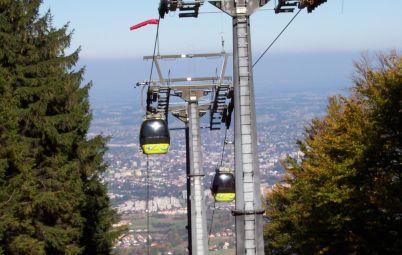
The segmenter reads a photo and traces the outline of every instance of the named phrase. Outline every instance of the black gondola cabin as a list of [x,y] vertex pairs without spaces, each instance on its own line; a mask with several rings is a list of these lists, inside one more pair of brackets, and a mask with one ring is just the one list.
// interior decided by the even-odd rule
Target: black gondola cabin
[[140,132],[140,142],[141,148],[144,154],[150,155],[155,154],[165,154],[169,151],[170,143],[170,138],[169,129],[167,123],[164,119],[156,117],[147,117],[142,124]]
[[233,174],[229,172],[220,172],[218,170],[214,177],[212,182],[211,189],[212,194],[216,202],[232,202],[235,198],[235,178]]

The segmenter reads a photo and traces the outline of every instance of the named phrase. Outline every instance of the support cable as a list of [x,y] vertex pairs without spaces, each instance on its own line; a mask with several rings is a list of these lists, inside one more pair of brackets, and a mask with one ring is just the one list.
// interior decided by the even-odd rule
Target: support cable
[[[159,46],[158,48],[159,40],[159,33],[160,23],[161,17],[159,16],[158,20],[157,29],[155,37],[154,47],[153,51],[153,55],[150,72],[149,79],[146,85],[148,85],[148,89],[151,84],[155,62],[157,47],[158,49],[158,55],[159,53]],[[147,110],[144,104],[144,95],[145,87],[144,85],[141,91],[141,108],[146,111]]]
[[[227,141],[228,132],[229,128],[226,128],[225,131],[224,140],[222,149],[220,162],[218,165],[218,167],[222,167],[223,165],[223,161],[226,150],[226,146],[228,142]],[[208,247],[210,243],[210,236],[211,236],[214,224],[214,219],[216,207],[216,201],[214,200],[212,212],[211,221],[209,230],[208,241]]]
[[[220,162],[217,167],[222,167],[223,165],[223,159],[225,154],[227,142],[228,127],[227,129],[226,127],[225,131],[224,140],[222,149]],[[216,207],[216,201],[214,200],[212,212],[211,220],[208,237],[208,246],[210,243],[210,238],[213,228],[214,218]]]
[[208,237],[208,247],[210,244],[210,237],[212,233],[214,220],[214,216],[216,208],[216,201],[214,201],[213,206],[211,220],[209,232]]
[[157,27],[157,29],[155,39],[153,53],[153,55],[151,67],[149,81],[149,86],[152,79],[153,71],[155,63],[156,52],[158,47],[159,36],[159,32],[160,24],[161,17],[159,16]]
[[221,157],[219,165],[221,168],[223,165],[223,161],[226,149],[227,141],[228,128],[226,128],[225,131],[224,140],[222,149],[221,153]]
[[252,68],[254,68],[265,55],[271,48],[281,36],[291,24],[300,13],[302,10],[301,8],[293,17],[289,22],[279,34],[267,48],[261,55],[253,65]]
[[147,154],[147,160],[146,167],[147,167],[146,174],[146,197],[147,195],[146,204],[146,212],[147,231],[147,254],[150,255],[150,250],[151,246],[150,239],[150,205],[149,207],[150,201],[150,186],[149,179],[150,175],[149,164],[149,157]]
[[[151,244],[150,241],[150,182],[149,155],[147,155],[146,164],[146,213],[147,235],[147,254],[150,255]],[[147,84],[149,89],[150,84],[151,84],[156,55],[156,51],[158,47],[159,35],[160,21],[161,17],[159,16],[156,33],[154,45],[152,62],[150,72],[149,80]],[[144,94],[145,86],[143,86],[141,92],[141,106],[142,108],[147,110],[144,105]]]

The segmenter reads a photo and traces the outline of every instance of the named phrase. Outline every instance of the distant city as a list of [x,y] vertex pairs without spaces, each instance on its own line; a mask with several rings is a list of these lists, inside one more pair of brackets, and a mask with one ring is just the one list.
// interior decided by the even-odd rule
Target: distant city
[[[121,216],[121,222],[117,225],[125,225],[129,226],[129,232],[118,240],[115,246],[117,254],[143,254],[146,243],[146,227],[144,220],[146,209],[146,158],[139,149],[138,138],[140,126],[143,118],[143,111],[133,106],[116,104],[100,106],[93,109],[94,118],[90,135],[102,134],[111,137],[108,145],[109,150],[105,157],[109,166],[104,178],[108,185],[109,193],[113,205]],[[276,183],[283,178],[284,172],[280,161],[289,156],[296,158],[302,156],[296,145],[296,141],[302,138],[304,129],[313,118],[322,116],[325,112],[328,96],[332,93],[304,92],[288,92],[269,97],[257,97],[256,102],[258,129],[259,161],[261,176],[261,191],[263,195]],[[150,191],[151,195],[150,208],[152,226],[151,233],[152,247],[160,254],[186,254],[187,241],[186,220],[186,206],[185,143],[183,130],[171,131],[172,142],[170,151],[167,155],[150,157]],[[213,204],[209,189],[211,179],[220,160],[224,134],[223,126],[221,131],[210,131],[204,128],[202,134],[205,178],[204,183],[210,217]],[[232,254],[234,247],[234,220],[229,217],[232,204],[219,204],[217,216],[219,224],[215,225],[210,237],[210,246],[211,254]],[[233,129],[230,129],[227,150],[224,157],[224,166],[233,167]],[[181,123],[171,118],[169,127],[183,127]],[[175,236],[173,240],[163,235],[165,231],[169,231],[169,236]],[[208,116],[204,116],[204,122],[207,127]]]

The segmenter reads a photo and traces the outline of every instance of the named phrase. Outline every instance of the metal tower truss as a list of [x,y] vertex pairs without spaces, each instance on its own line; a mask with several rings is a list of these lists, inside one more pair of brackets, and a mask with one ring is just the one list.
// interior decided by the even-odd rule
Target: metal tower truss
[[[178,0],[161,0],[159,9],[160,17],[164,18],[166,14],[172,11],[180,10],[179,17],[184,18],[192,17],[197,18],[199,13],[199,9],[205,1],[203,0],[188,1]],[[258,9],[268,3],[271,0],[253,0],[245,1],[244,0],[245,4],[240,4],[240,1],[230,0],[212,0],[207,2],[210,3],[231,16],[234,16],[239,13],[243,13],[249,15],[253,13]],[[279,0],[275,8],[275,13],[286,13],[293,12],[297,8],[301,9],[306,8],[310,14],[315,8],[324,3],[328,0]]]
[[[262,215],[264,211],[262,208],[260,190],[260,178],[258,156],[256,120],[252,62],[250,24],[250,16],[261,7],[267,4],[270,0],[211,0],[210,3],[232,17],[233,23],[233,96],[230,102],[226,107],[222,106],[231,93],[221,84],[215,91],[215,99],[211,107],[211,129],[218,128],[218,123],[223,121],[230,126],[231,112],[235,112],[235,135],[236,209],[232,212],[236,219],[236,255],[264,255],[263,224]],[[300,9],[307,8],[307,12],[311,12],[318,6],[327,0],[280,0],[275,9],[275,13],[293,12],[296,7]],[[186,1],[174,0],[162,0],[159,9],[162,19],[167,12],[177,10]]]
[[165,120],[168,121],[168,116],[170,97],[171,88],[167,86],[154,86],[149,88],[147,92],[147,112],[150,113],[157,113],[161,115],[165,116]]
[[307,11],[310,13],[316,8],[320,5],[328,1],[326,0],[300,0],[299,7],[299,9],[307,8]]
[[175,0],[162,0],[159,9],[159,13],[161,18],[164,18],[165,14],[166,14],[170,11],[176,11],[178,8],[180,12],[179,15],[180,18],[187,18],[192,17],[197,18],[199,13],[199,9],[204,2],[204,0],[185,1]]
[[295,8],[304,9],[302,8],[307,8],[308,13],[310,13],[316,8],[320,5],[328,1],[326,0],[279,0],[277,5],[275,8],[275,13],[285,13],[294,12]]
[[[154,60],[156,69],[158,74],[158,80],[145,81],[137,85],[148,86],[147,99],[147,112],[165,115],[167,121],[169,112],[175,117],[185,123],[186,137],[187,167],[187,198],[189,254],[200,255],[208,254],[208,238],[205,200],[203,182],[204,176],[202,158],[200,118],[204,116],[209,111],[211,114],[211,122],[210,129],[214,130],[218,129],[222,122],[230,122],[231,117],[230,102],[233,95],[232,76],[225,76],[228,60],[230,54],[223,52],[219,53],[170,55],[146,56],[143,60]],[[223,63],[220,73],[209,77],[192,77],[164,78],[160,63],[161,60],[190,59],[195,58],[223,58]],[[171,102],[171,97],[176,97],[181,99],[185,102]],[[211,94],[213,97],[206,97]]]
[[[254,86],[253,81],[252,53],[250,29],[250,16],[261,7],[267,4],[270,0],[211,0],[210,3],[232,17],[233,39],[233,89],[227,89],[223,80],[225,73],[221,73],[221,78],[217,80],[215,90],[208,91],[214,94],[214,98],[210,108],[211,113],[210,128],[217,130],[220,122],[224,122],[230,127],[231,114],[234,110],[235,122],[234,128],[235,138],[235,165],[236,187],[236,209],[231,213],[235,216],[236,226],[236,255],[264,255],[263,226],[263,212],[260,190],[260,175],[258,157],[256,119]],[[199,7],[205,1],[161,0],[159,10],[161,19],[170,11],[181,10],[179,17],[197,17]],[[306,8],[308,12],[312,12],[315,8],[328,0],[280,0],[275,9],[275,13],[293,12],[295,8],[302,9]],[[190,124],[195,122],[194,116],[199,117],[198,102],[189,98],[186,118]],[[207,250],[203,252],[199,245],[196,255],[207,254]],[[190,140],[193,126],[188,126]],[[193,247],[198,242],[193,240]],[[186,10],[186,6],[192,7]],[[178,79],[170,81],[182,81]],[[194,208],[192,203],[190,208]],[[191,211],[191,216],[195,212]],[[162,76],[159,80],[163,81]]]
[[[167,55],[149,56],[145,56],[143,60],[151,60],[154,58],[158,76],[158,80],[145,81],[137,85],[149,85],[147,96],[147,111],[153,113],[158,113],[166,116],[166,121],[168,117],[170,101],[171,96],[179,97],[183,97],[183,94],[192,89],[204,89],[204,93],[213,94],[212,100],[209,102],[210,118],[210,130],[217,130],[221,128],[221,123],[232,119],[227,115],[232,112],[229,103],[233,96],[232,76],[226,76],[226,70],[230,54],[223,52],[219,53],[192,54]],[[188,77],[166,78],[163,74],[160,61],[165,60],[188,59],[193,59],[196,58],[222,58],[223,60],[222,66],[219,75],[204,77]],[[205,82],[205,84],[196,84],[201,82]]]
[[289,13],[294,12],[295,8],[298,6],[299,2],[299,0],[279,0],[277,5],[275,8],[275,13]]
[[222,85],[216,87],[215,92],[215,99],[212,104],[211,106],[210,115],[210,129],[213,130],[220,130],[221,128],[221,124],[227,120],[228,118],[227,116],[229,112],[232,112],[228,109],[230,105],[227,100],[233,97],[232,93],[230,92],[232,91],[230,85],[226,84],[220,84]]

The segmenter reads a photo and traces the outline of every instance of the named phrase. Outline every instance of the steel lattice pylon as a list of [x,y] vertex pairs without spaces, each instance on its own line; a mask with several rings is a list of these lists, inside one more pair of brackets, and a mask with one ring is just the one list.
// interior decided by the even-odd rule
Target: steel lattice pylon
[[[208,254],[208,238],[205,201],[203,182],[204,175],[201,145],[201,135],[200,118],[209,111],[211,120],[209,129],[214,130],[219,129],[222,123],[230,125],[228,114],[231,114],[230,105],[230,98],[233,94],[232,77],[225,76],[225,72],[227,65],[229,54],[223,52],[219,53],[167,55],[149,56],[144,57],[144,60],[154,60],[159,79],[138,83],[139,86],[148,86],[147,97],[147,112],[165,115],[167,120],[169,112],[178,119],[185,123],[186,138],[187,170],[187,194],[188,224],[189,254],[199,255]],[[207,77],[193,77],[165,78],[162,73],[161,67],[159,61],[163,60],[182,59],[192,59],[194,58],[223,58],[223,62],[221,72],[215,76]],[[178,97],[184,100],[184,104],[170,103],[170,97]],[[205,100],[205,97],[211,93],[214,97],[210,100]]]
[[[256,119],[254,93],[250,28],[250,16],[261,7],[267,4],[270,0],[215,0],[210,3],[232,17],[233,23],[233,77],[234,95],[232,105],[234,105],[235,119],[235,164],[236,186],[236,208],[232,213],[236,218],[236,255],[264,255],[263,222],[262,215],[264,211],[261,204],[260,183],[260,178],[258,158]],[[186,1],[178,0],[161,0],[159,11],[161,18],[170,11],[180,10],[179,17],[198,17],[200,6],[205,2],[201,0]],[[327,0],[279,0],[275,9],[275,13],[293,12],[295,8],[307,8],[309,13]],[[189,16],[189,9],[193,11]]]

